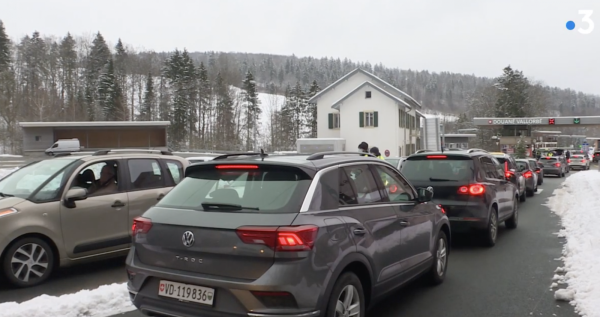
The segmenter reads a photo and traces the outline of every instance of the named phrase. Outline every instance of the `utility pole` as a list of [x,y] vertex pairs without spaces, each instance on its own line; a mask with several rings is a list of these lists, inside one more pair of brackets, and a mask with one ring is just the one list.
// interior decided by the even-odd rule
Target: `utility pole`
[[440,124],[441,136],[442,141],[441,144],[441,149],[442,153],[443,153],[445,149],[445,119],[443,124],[442,122],[441,126]]

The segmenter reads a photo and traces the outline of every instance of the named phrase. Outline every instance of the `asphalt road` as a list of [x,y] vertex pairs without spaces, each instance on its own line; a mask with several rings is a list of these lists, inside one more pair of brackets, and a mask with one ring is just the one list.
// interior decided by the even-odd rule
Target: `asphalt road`
[[[563,240],[554,235],[560,229],[558,216],[553,215],[547,207],[542,205],[563,180],[551,176],[546,178],[540,192],[520,205],[520,216],[519,227],[513,231],[500,229],[497,245],[490,249],[482,247],[465,237],[456,237],[449,259],[449,270],[445,283],[436,287],[427,287],[420,279],[375,306],[367,315],[382,317],[409,316],[414,317],[442,316],[447,317],[501,317],[544,316],[577,317],[569,303],[555,301],[550,287],[555,269],[563,264],[560,260]],[[125,282],[126,278],[122,263],[123,259],[116,260],[72,268],[62,271],[45,284],[34,288],[15,290],[0,285],[0,298],[1,302],[14,301],[21,302],[43,294],[58,295],[74,292],[116,282]],[[136,311],[117,315],[121,317],[136,317],[145,316]]]

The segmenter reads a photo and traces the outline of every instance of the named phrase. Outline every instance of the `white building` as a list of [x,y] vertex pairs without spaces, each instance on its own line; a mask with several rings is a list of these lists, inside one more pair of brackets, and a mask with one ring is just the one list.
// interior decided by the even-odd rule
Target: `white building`
[[317,103],[317,138],[342,138],[346,140],[346,151],[354,151],[362,141],[367,142],[370,147],[377,146],[384,156],[387,149],[390,153],[390,157],[403,156],[413,153],[420,148],[420,118],[424,117],[419,111],[422,107],[415,99],[376,76],[364,70],[358,68],[349,73],[320,92],[310,99],[309,103]]

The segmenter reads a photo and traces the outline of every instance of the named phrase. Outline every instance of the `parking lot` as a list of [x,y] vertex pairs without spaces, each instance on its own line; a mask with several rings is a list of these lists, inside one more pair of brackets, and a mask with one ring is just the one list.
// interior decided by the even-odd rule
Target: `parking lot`
[[[483,248],[475,242],[459,236],[455,239],[449,261],[449,269],[445,283],[437,287],[427,287],[420,279],[378,304],[369,312],[369,316],[429,316],[460,317],[527,316],[559,316],[564,317],[577,316],[568,303],[554,301],[554,290],[550,289],[555,269],[561,266],[561,239],[556,234],[560,228],[559,219],[544,205],[547,199],[564,179],[550,176],[546,178],[539,191],[520,206],[520,221],[518,229],[510,231],[501,228],[497,244],[494,248]],[[3,302],[17,301],[22,302],[44,294],[55,296],[76,292],[82,289],[93,289],[101,285],[126,282],[123,258],[62,270],[46,283],[32,288],[22,289],[9,289],[5,283],[0,283],[0,296]],[[143,316],[137,310],[118,316]]]

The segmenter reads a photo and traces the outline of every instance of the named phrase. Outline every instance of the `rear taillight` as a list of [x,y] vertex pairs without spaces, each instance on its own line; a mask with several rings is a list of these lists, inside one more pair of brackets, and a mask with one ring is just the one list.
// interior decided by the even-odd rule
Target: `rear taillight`
[[505,178],[508,179],[514,175],[512,172],[507,171],[506,173],[505,171]]
[[567,159],[567,163],[570,163],[571,161],[571,159]]
[[444,209],[442,205],[438,205],[438,209],[440,209],[440,211],[444,214],[446,214],[446,210]]
[[528,171],[523,174],[525,178],[531,178],[533,174],[531,171]]
[[485,188],[483,185],[477,184],[470,184],[472,185],[465,186],[461,186],[458,191],[459,194],[478,195],[485,193]]
[[542,171],[540,170],[536,170],[536,174],[537,172],[538,174]]
[[555,164],[556,167],[560,167],[562,165],[559,163],[555,163]]
[[304,251],[311,250],[314,245],[318,231],[318,227],[313,225],[301,225],[303,226],[287,227],[256,227],[248,226],[238,228],[236,231],[241,240],[245,243],[250,244],[257,244],[264,245],[278,251]]
[[585,163],[586,161],[587,160],[583,159],[582,158],[581,163]]
[[152,226],[152,222],[151,219],[141,217],[137,217],[133,219],[132,232],[132,236],[134,237],[138,234],[142,233],[143,234],[148,233]]

